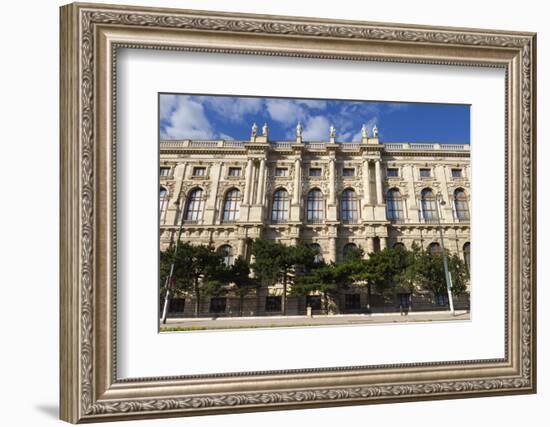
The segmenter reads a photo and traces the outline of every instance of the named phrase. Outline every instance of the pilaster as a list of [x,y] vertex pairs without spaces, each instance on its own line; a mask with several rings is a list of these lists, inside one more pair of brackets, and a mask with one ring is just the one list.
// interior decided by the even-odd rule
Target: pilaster
[[212,182],[210,193],[207,200],[206,200],[203,218],[203,224],[207,225],[214,224],[216,216],[216,203],[218,195],[218,191],[221,173],[225,163],[221,162],[213,165],[211,170]]

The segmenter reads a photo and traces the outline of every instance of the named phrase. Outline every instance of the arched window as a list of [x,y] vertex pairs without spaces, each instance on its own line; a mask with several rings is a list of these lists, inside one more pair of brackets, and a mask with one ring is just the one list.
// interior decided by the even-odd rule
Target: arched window
[[342,253],[343,257],[344,260],[353,255],[358,249],[356,244],[352,243],[346,243],[348,244],[344,245]]
[[421,202],[423,217],[426,222],[435,222],[438,218],[438,214],[436,198],[432,190],[428,188],[421,191]]
[[465,191],[460,188],[455,190],[454,195],[454,201],[456,214],[458,221],[469,221],[470,219],[468,204],[468,200]]
[[240,211],[240,191],[237,189],[232,189],[227,192],[225,198],[223,208],[223,213],[222,220],[225,222],[230,222],[235,221],[239,219]]
[[159,198],[159,209],[161,221],[162,223],[162,218],[165,211],[168,199],[168,195],[167,191],[164,187],[160,187]]
[[395,188],[388,190],[386,199],[387,211],[387,216],[390,221],[402,221],[404,218],[403,201],[399,190]]
[[463,253],[464,261],[469,272],[470,270],[470,242],[468,242],[464,244],[463,249]]
[[201,219],[203,211],[203,189],[197,188],[190,192],[187,201],[184,219],[187,221],[195,222]]
[[394,244],[393,247],[395,249],[405,250],[406,249],[405,245],[401,242],[398,242]]
[[314,251],[315,255],[314,256],[314,263],[319,263],[323,262],[324,258],[323,260],[322,250],[320,245],[316,243],[313,243],[308,246]]
[[306,217],[308,222],[313,223],[318,223],[323,221],[324,217],[324,202],[322,192],[318,189],[312,189],[307,196],[307,208]]
[[428,252],[432,255],[439,255],[441,252],[441,247],[439,243],[435,242],[434,242],[430,244],[428,248]]
[[353,223],[357,222],[358,218],[358,206],[356,194],[353,189],[347,189],[342,192],[341,198],[341,217],[343,222],[348,223]]
[[230,245],[223,245],[218,249],[218,253],[223,257],[223,261],[224,265],[228,267],[233,265],[234,264],[234,260],[233,249]]
[[289,196],[288,192],[284,189],[279,189],[274,193],[273,197],[271,219],[272,222],[283,222],[288,220],[289,204]]

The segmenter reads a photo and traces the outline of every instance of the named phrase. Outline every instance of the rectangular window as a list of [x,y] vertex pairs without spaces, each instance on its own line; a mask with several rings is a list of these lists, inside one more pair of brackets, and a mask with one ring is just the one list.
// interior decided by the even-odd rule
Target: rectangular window
[[361,308],[360,301],[360,294],[346,294],[345,297],[345,309],[348,310],[358,310]]
[[266,299],[266,304],[265,308],[266,312],[281,312],[282,310],[282,297],[280,296],[267,296]]
[[322,172],[321,168],[310,168],[309,171],[309,176],[321,176],[321,172]]
[[454,178],[458,178],[462,177],[462,169],[452,169],[452,177]]
[[398,303],[400,308],[408,309],[410,307],[411,303],[411,294],[407,293],[399,293],[398,296]]
[[210,301],[210,312],[213,313],[225,313],[226,309],[226,298],[224,297],[212,297]]
[[206,174],[206,167],[194,167],[193,170],[193,176],[205,176]]
[[389,177],[397,177],[399,176],[399,172],[398,168],[388,168],[387,171],[386,176]]
[[342,175],[345,176],[355,176],[355,168],[343,168]]
[[169,176],[170,171],[170,167],[160,167],[160,176]]
[[431,169],[427,168],[421,168],[420,171],[420,177],[430,177],[431,175]]
[[183,313],[184,311],[185,303],[185,299],[183,298],[173,298],[170,300],[169,307],[169,312],[174,313]]
[[312,310],[321,310],[322,308],[322,303],[321,296],[319,295],[310,295],[306,296],[306,307],[310,306]]
[[230,167],[229,170],[228,175],[231,176],[240,176],[241,174],[241,168],[237,167]]
[[436,294],[434,297],[434,301],[436,305],[441,306],[447,306],[449,301],[448,299],[448,295],[444,294]]
[[275,169],[275,176],[283,177],[288,175],[288,169],[286,168],[279,168],[279,167]]

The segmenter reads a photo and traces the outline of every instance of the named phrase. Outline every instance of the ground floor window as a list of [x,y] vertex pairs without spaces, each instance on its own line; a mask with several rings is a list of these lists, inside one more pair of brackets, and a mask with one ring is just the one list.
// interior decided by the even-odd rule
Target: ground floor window
[[409,293],[402,293],[398,294],[398,305],[401,307],[405,308],[409,308],[410,306],[411,301],[411,297]]
[[358,310],[361,308],[360,301],[360,294],[346,294],[345,297],[345,309],[348,310]]
[[169,308],[169,312],[176,313],[180,313],[184,312],[185,303],[185,299],[183,298],[174,298],[170,300]]
[[265,308],[266,312],[278,312],[282,311],[282,297],[280,296],[267,296],[266,299],[266,304]]
[[226,310],[226,298],[224,297],[215,297],[210,299],[210,312],[213,313],[224,313]]
[[437,294],[439,295],[435,295],[435,304],[439,306],[447,306],[449,301],[448,299],[448,295],[444,294]]
[[312,310],[321,310],[322,305],[321,296],[319,295],[308,295],[306,298],[306,307],[311,307]]

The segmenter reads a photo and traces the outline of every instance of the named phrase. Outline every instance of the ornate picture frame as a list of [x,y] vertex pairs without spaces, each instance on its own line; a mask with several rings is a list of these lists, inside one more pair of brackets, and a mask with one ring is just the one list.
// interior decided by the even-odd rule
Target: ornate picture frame
[[[60,133],[61,137],[60,300],[60,352],[61,418],[72,423],[347,405],[529,393],[536,392],[536,115],[536,35],[531,33],[419,26],[348,21],[74,3],[61,8],[61,28]],[[116,100],[116,64],[118,48],[185,51],[423,64],[474,65],[504,68],[506,75],[505,214],[505,357],[500,359],[362,366],[190,376],[124,379],[117,378],[116,291]]]

